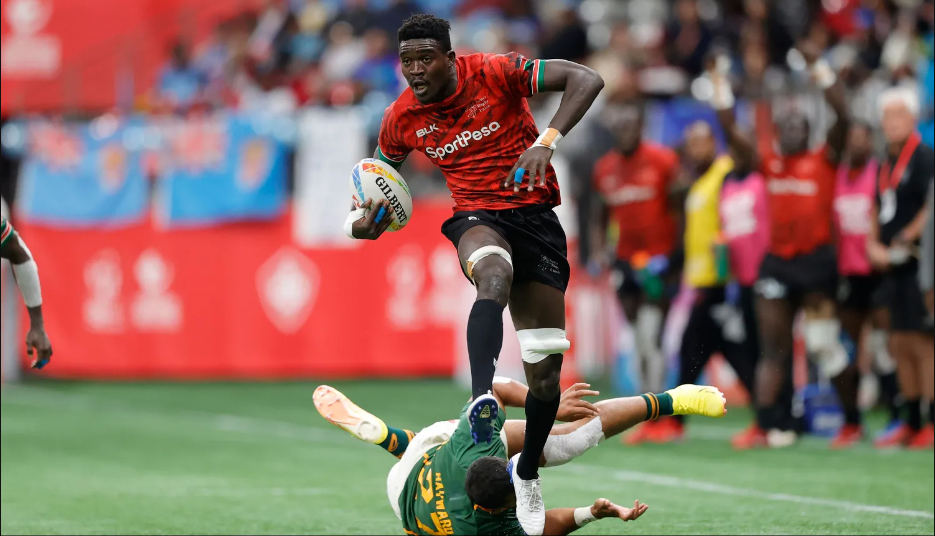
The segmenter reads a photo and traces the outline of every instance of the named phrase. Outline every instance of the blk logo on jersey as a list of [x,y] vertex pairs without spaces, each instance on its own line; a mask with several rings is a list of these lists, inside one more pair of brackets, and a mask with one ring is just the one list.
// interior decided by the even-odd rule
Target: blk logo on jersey
[[431,158],[442,160],[448,155],[450,155],[457,151],[470,145],[472,141],[478,141],[489,136],[500,129],[500,124],[495,121],[477,131],[465,131],[457,135],[453,143],[448,143],[442,147],[435,148],[433,147],[426,147],[424,151]]
[[438,131],[436,124],[433,124],[428,127],[417,130],[416,134],[418,138],[422,138],[434,132]]

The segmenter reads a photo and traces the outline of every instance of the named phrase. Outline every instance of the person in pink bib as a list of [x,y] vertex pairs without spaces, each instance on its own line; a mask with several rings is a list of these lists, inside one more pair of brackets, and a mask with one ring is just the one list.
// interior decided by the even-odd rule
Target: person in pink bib
[[[867,241],[872,225],[879,164],[873,157],[873,128],[863,123],[855,123],[849,133],[847,153],[838,169],[834,194],[834,212],[839,274],[838,311],[843,330],[849,340],[849,350],[852,357],[859,355],[865,327],[879,308],[876,303],[881,278],[872,267],[867,252]],[[864,435],[857,401],[860,377],[858,368],[853,358],[846,372],[835,384],[845,412],[845,423],[832,443],[832,448],[849,448],[859,442]],[[873,318],[874,330],[866,340],[866,349],[874,359],[874,369],[880,375],[883,395],[891,407],[896,405],[899,393],[895,373],[895,364],[887,349],[888,341],[885,330],[879,329],[886,320],[882,318]]]

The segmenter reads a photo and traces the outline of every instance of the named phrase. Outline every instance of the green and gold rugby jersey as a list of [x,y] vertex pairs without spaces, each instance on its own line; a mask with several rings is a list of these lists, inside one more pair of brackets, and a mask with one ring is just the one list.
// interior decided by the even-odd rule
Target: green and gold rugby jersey
[[0,246],[5,245],[8,240],[12,236],[13,230],[12,226],[5,217],[0,217]]
[[506,420],[505,412],[501,410],[494,426],[495,433],[490,444],[483,443],[475,445],[471,434],[465,405],[456,430],[448,442],[429,451],[411,472],[399,500],[399,505],[404,528],[407,534],[435,536],[444,535],[525,535],[513,509],[497,514],[491,514],[475,507],[465,492],[466,472],[473,462],[481,458],[492,456],[507,459],[507,450],[500,437],[500,432]]

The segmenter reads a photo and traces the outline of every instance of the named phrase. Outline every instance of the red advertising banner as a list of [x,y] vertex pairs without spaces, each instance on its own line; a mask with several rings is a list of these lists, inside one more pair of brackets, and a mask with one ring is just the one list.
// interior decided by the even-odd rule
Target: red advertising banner
[[119,98],[127,100],[150,89],[168,54],[170,44],[184,36],[195,42],[207,36],[219,19],[256,5],[255,0],[2,0],[0,31],[2,38],[2,63],[0,100],[3,114],[30,112],[59,112],[71,109],[93,111],[113,109]]
[[47,327],[55,346],[54,364],[42,373],[56,377],[114,379],[177,379],[337,377],[379,376],[384,377],[452,376],[457,343],[462,346],[461,303],[452,303],[452,289],[471,285],[462,277],[454,249],[438,230],[450,213],[450,204],[419,204],[415,217],[403,232],[389,233],[376,242],[362,242],[353,249],[304,251],[292,245],[290,218],[276,223],[241,224],[208,229],[161,232],[149,224],[111,231],[66,231],[19,225],[41,267]]

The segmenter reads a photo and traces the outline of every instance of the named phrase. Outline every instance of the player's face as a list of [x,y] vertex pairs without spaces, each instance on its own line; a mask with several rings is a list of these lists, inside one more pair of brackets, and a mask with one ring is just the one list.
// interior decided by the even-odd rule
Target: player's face
[[716,156],[716,144],[713,136],[709,128],[698,127],[691,129],[687,134],[685,147],[686,155],[691,162],[700,166],[708,166],[713,162]]
[[861,125],[852,127],[849,133],[848,146],[848,151],[852,159],[860,162],[864,162],[869,159],[872,151],[872,139],[870,131],[865,127]]
[[806,117],[799,113],[792,113],[779,122],[779,140],[781,149],[784,155],[795,155],[804,152],[808,149],[808,144],[810,133],[810,128],[809,123]]
[[619,145],[621,150],[625,153],[632,153],[638,148],[642,140],[643,120],[641,113],[638,110],[630,108],[622,111],[618,119],[616,131]]
[[904,143],[911,135],[915,131],[916,120],[913,114],[905,104],[897,102],[888,106],[883,110],[882,127],[887,142],[892,143]]
[[399,53],[402,73],[417,99],[422,103],[429,103],[438,101],[443,99],[450,82],[451,69],[454,64],[455,55],[453,51],[445,52],[437,41],[430,39],[413,39],[399,43]]

